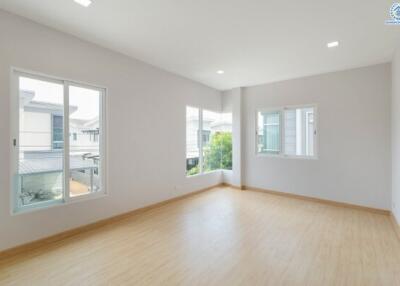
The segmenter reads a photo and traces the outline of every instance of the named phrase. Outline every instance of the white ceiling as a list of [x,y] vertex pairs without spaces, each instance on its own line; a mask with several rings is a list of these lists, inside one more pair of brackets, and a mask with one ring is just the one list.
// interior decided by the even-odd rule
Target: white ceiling
[[[81,7],[72,0],[0,0],[0,8],[74,35],[84,39],[218,89],[227,89],[235,87],[253,85],[390,61],[396,44],[400,42],[400,26],[388,26],[383,23],[389,18],[389,8],[393,2],[389,0],[304,0],[300,1],[264,0],[97,0],[88,8]],[[340,40],[340,47],[333,50],[326,49],[326,42]],[[220,76],[215,71],[223,69],[226,73]]]

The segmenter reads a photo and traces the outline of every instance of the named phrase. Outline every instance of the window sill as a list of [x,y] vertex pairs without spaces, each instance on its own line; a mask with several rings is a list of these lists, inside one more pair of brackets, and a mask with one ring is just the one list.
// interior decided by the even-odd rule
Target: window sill
[[84,195],[76,197],[70,198],[67,202],[63,199],[49,202],[45,202],[36,206],[32,205],[33,206],[27,206],[16,210],[14,209],[11,210],[11,215],[13,216],[17,216],[50,209],[58,207],[65,206],[77,203],[86,201],[99,199],[104,198],[110,196],[105,192],[99,192],[94,194],[88,195]]
[[223,169],[217,169],[219,170],[215,170],[201,173],[189,176],[186,176],[186,178],[193,178],[206,175],[212,174],[224,171]]
[[273,154],[268,154],[258,153],[257,152],[256,157],[268,157],[273,158],[290,159],[308,160],[319,160],[318,156],[301,156],[291,155]]

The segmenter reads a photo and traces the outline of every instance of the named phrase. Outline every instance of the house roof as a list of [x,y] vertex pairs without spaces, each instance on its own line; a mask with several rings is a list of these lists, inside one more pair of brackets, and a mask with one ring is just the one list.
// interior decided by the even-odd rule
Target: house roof
[[[62,113],[64,109],[64,105],[62,104],[58,104],[46,102],[38,101],[34,100],[35,95],[35,91],[21,90],[20,93],[20,98],[22,103],[23,101],[24,109],[25,109],[29,111],[39,112],[56,113]],[[78,110],[77,106],[70,105],[69,109],[71,114]]]
[[[19,174],[22,175],[38,174],[42,173],[46,173],[63,172],[63,159],[59,156],[60,157],[36,158],[24,159],[20,160],[19,165]],[[98,166],[91,160],[84,160],[80,157],[70,157],[70,170],[79,170],[86,169],[84,170],[95,168]]]

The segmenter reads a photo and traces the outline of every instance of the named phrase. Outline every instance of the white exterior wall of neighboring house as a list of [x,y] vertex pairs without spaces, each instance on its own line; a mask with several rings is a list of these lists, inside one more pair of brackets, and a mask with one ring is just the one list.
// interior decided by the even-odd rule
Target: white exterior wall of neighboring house
[[198,141],[198,137],[199,121],[197,117],[191,117],[193,118],[188,118],[186,130],[186,143],[187,141],[186,148],[187,148],[186,153],[186,157],[187,159],[194,158],[198,158],[199,156]]
[[91,153],[99,153],[99,135],[93,133],[89,135],[88,131],[93,131],[98,130],[99,126],[99,120],[100,119],[96,118],[88,121],[80,120],[76,120],[72,119],[70,122],[70,150],[76,154]]
[[[19,141],[21,158],[24,158],[24,152],[32,152],[39,151],[41,152],[53,150],[53,144],[52,115],[62,115],[63,106],[51,105],[34,101],[35,97],[35,93],[31,91],[21,91],[20,96],[20,137]],[[71,151],[77,154],[90,153],[98,153],[99,147],[99,135],[93,132],[99,128],[99,118],[97,117],[90,120],[70,119],[70,145]],[[78,109],[72,105],[69,111],[71,115]]]
[[24,109],[33,99],[35,95],[33,91],[21,91],[20,96],[20,109],[19,115],[20,135],[19,142],[21,154],[23,158],[23,152],[28,151],[47,151],[51,150],[51,113],[28,111]]
[[24,146],[21,151],[51,151],[52,148],[51,137],[52,132],[51,115],[50,113],[25,111],[21,112],[20,133],[20,146]]

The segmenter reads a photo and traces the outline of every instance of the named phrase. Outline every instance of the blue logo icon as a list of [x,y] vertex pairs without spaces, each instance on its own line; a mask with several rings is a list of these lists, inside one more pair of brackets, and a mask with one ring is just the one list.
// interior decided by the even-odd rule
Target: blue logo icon
[[386,24],[391,25],[400,25],[400,3],[395,3],[391,6],[390,11],[390,15],[391,19],[386,21]]

